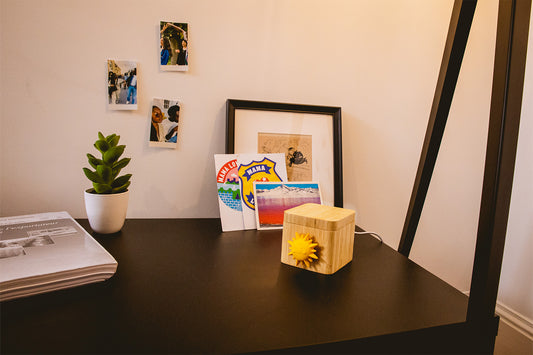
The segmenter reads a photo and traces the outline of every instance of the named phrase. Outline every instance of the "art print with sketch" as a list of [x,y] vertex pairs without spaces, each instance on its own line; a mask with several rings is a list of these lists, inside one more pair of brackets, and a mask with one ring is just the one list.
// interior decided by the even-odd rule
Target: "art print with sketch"
[[294,134],[268,133],[258,132],[258,153],[284,153],[286,158],[286,168],[289,181],[311,181],[313,177],[312,174],[312,135]]

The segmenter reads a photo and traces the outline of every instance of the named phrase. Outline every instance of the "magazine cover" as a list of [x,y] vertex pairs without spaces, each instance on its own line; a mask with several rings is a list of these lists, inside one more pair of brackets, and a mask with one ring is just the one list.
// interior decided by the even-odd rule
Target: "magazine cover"
[[221,222],[223,231],[243,230],[244,229],[238,172],[237,165],[237,154],[214,154],[215,164],[219,207]]
[[283,181],[287,181],[287,172],[285,162],[285,155],[282,153],[277,153],[273,154],[238,154],[237,160],[238,166],[238,174],[240,182],[242,210],[243,214],[244,229],[256,229],[255,204],[253,181],[259,181],[263,182],[270,181],[278,182]]
[[57,212],[0,218],[0,301],[76,286],[108,279],[115,273],[117,266],[116,260],[97,242],[66,212]]
[[284,211],[297,206],[308,203],[322,204],[322,198],[318,182],[261,182],[254,182],[255,209],[257,229],[282,229],[283,225]]

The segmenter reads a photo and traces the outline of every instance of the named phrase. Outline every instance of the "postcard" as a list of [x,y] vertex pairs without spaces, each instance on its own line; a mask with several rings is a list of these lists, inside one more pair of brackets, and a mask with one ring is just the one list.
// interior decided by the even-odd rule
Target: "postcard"
[[262,182],[256,181],[254,184],[255,206],[255,212],[257,229],[279,229],[283,228],[283,219],[285,210],[307,203],[311,203],[322,204],[322,197],[318,182]]

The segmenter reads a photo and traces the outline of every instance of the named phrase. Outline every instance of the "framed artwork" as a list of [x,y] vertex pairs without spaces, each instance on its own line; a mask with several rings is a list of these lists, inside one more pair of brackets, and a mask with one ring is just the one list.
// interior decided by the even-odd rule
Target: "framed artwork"
[[137,82],[138,81],[137,64],[135,61],[124,61],[108,59],[107,64],[108,90],[107,96],[108,108],[112,110],[137,110],[137,93],[138,89]]
[[320,183],[323,204],[343,208],[342,152],[341,131],[341,107],[335,107],[280,103],[227,99],[226,126],[226,154],[243,153],[284,153],[285,157],[289,182],[300,181],[316,181]]
[[180,108],[180,103],[176,100],[169,99],[153,98],[152,105],[150,123],[150,137],[149,146],[153,147],[177,148]]
[[317,182],[264,182],[254,181],[255,211],[257,229],[283,229],[283,223],[284,211],[303,204],[310,203],[322,204],[321,191]]
[[164,71],[188,71],[189,53],[189,27],[188,23],[183,23],[160,21],[160,68]]

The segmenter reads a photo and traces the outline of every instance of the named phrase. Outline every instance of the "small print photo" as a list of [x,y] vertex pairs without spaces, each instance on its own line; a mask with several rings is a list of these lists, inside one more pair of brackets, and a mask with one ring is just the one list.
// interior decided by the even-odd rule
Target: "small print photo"
[[160,21],[160,68],[164,71],[188,71],[188,39],[189,27],[187,23],[181,23]]
[[291,208],[307,203],[313,203],[322,204],[322,197],[318,182],[260,182],[256,181],[254,184],[255,206],[257,229],[261,230],[266,229],[279,229],[283,228],[283,223],[284,211]]
[[108,108],[114,110],[137,110],[137,63],[133,61],[122,61],[107,59],[108,85]]
[[258,153],[284,153],[286,158],[287,177],[289,181],[309,181],[313,180],[312,173],[312,135],[292,134],[264,133],[258,132]]
[[26,238],[22,238],[13,240],[5,241],[0,242],[0,259],[26,255],[25,248],[39,247],[54,244],[54,242],[49,235],[44,234],[42,235],[34,235]]
[[154,147],[176,148],[177,146],[178,131],[180,108],[179,102],[176,100],[154,98],[152,104],[150,126],[150,137],[149,146]]

